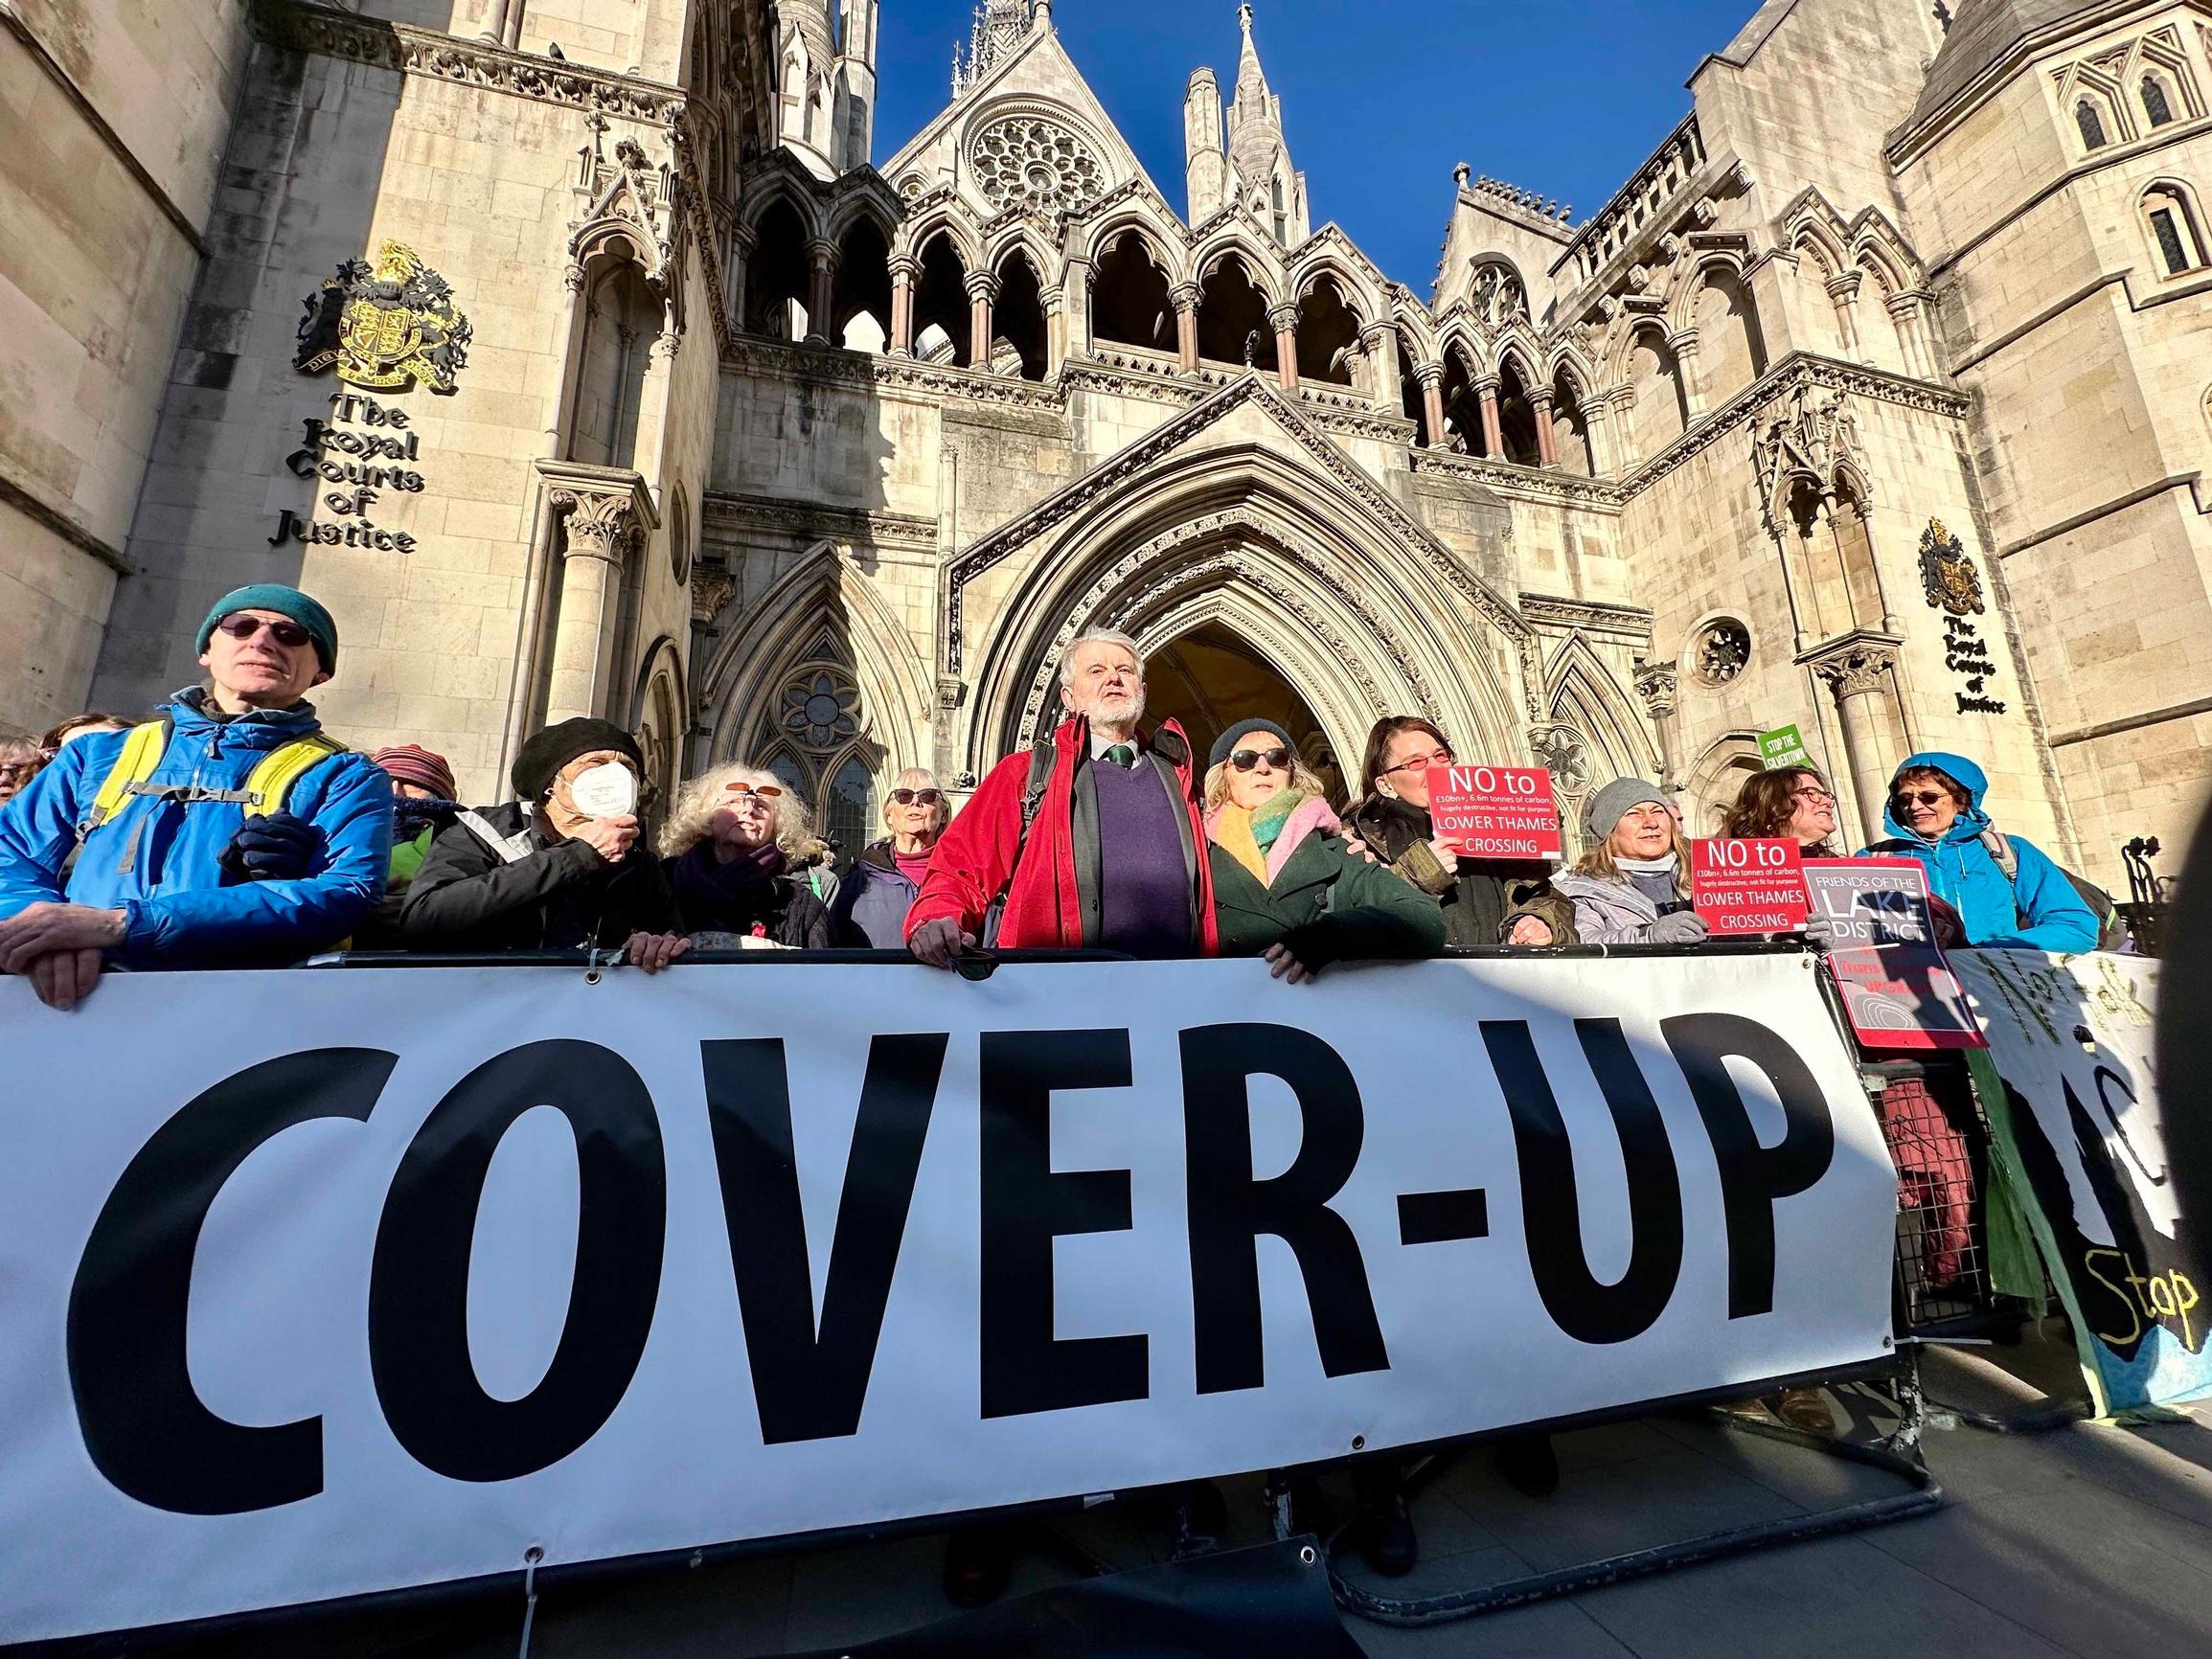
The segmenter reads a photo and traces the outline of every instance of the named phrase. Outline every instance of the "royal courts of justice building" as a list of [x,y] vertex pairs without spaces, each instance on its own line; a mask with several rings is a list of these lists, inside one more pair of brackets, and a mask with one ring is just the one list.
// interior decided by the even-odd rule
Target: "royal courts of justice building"
[[[1285,140],[1285,98],[1329,130],[1329,86],[1270,86],[1251,10],[1220,18],[1233,72],[1190,75],[1182,179],[1149,177],[1060,42],[1048,0],[988,0],[956,59],[948,102],[895,156],[872,166],[878,0],[0,0],[0,729],[34,730],[88,705],[137,714],[195,675],[192,634],[211,595],[254,579],[295,580],[330,603],[345,642],[324,717],[349,742],[420,741],[449,755],[470,798],[495,799],[518,739],[545,720],[591,712],[635,726],[658,784],[741,757],[798,782],[849,850],[867,838],[894,774],[923,764],[959,791],[1051,722],[1056,650],[1086,625],[1128,629],[1150,652],[1152,707],[1208,736],[1246,714],[1285,716],[1312,761],[1341,780],[1380,713],[1429,715],[1468,759],[1547,764],[1567,801],[1620,774],[1660,777],[1699,831],[1757,761],[1757,733],[1793,722],[1844,792],[1849,830],[1874,829],[1894,760],[1931,747],[1984,759],[2000,818],[2110,885],[2129,837],[2181,839],[2212,779],[2212,2],[2195,0],[1769,0],[1695,67],[1680,125],[1588,215],[1465,166],[1436,180],[1444,245],[1434,273],[1380,270],[1310,193]],[[1348,54],[1406,47],[1374,8],[1336,11]]]

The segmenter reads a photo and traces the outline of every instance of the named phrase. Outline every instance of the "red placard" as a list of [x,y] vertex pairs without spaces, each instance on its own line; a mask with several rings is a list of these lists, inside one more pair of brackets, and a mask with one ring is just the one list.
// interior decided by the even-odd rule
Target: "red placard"
[[1429,811],[1435,833],[1457,842],[1464,856],[1479,859],[1561,859],[1564,852],[1550,774],[1545,769],[1457,764],[1428,767]]
[[1791,931],[1802,927],[1808,916],[1808,895],[1802,872],[1800,844],[1790,838],[1715,838],[1699,839],[1691,844],[1693,907],[1713,934],[1754,934]]
[[1809,859],[1802,865],[1813,915],[1826,917],[1835,930],[1835,946],[1826,957],[1855,1033],[1862,1046],[1876,1050],[1984,1048],[1988,1046],[1935,940],[1925,867],[1910,858]]

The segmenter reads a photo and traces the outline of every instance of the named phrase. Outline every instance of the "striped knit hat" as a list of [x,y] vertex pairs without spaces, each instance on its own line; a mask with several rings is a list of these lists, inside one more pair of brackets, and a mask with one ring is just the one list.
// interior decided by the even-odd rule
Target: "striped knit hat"
[[438,800],[456,800],[456,782],[445,758],[420,746],[410,744],[385,747],[375,752],[370,759],[396,781],[429,789]]

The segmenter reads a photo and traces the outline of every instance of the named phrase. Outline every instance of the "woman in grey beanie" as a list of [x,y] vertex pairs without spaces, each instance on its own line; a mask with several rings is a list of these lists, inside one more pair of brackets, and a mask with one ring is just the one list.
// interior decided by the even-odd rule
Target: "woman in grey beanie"
[[1621,779],[1594,792],[1583,809],[1582,827],[1587,849],[1572,870],[1553,878],[1552,891],[1574,903],[1576,935],[1585,943],[1695,943],[1706,938],[1706,927],[1689,904],[1689,870],[1678,823],[1664,792],[1644,779]]

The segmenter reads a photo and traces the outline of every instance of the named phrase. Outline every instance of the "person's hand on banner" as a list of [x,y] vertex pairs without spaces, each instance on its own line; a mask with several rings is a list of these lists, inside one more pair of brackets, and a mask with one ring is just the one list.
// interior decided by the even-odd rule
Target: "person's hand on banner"
[[1318,976],[1318,969],[1302,964],[1288,944],[1279,942],[1268,946],[1262,957],[1269,966],[1271,979],[1286,979],[1290,984],[1312,983]]
[[1652,943],[1689,944],[1699,943],[1708,937],[1708,925],[1693,910],[1683,909],[1661,916],[1653,926],[1649,937]]
[[1452,837],[1440,834],[1429,839],[1428,846],[1448,874],[1456,872],[1461,853],[1460,843]]
[[975,948],[976,939],[949,919],[937,919],[923,923],[907,941],[911,953],[924,964],[940,968],[953,968],[961,953]]
[[0,971],[28,977],[42,1003],[64,1012],[88,996],[103,970],[102,949],[123,943],[125,920],[125,911],[40,900],[0,924]]
[[1809,917],[1799,931],[1809,946],[1817,951],[1825,952],[1835,948],[1836,935],[1833,920],[1825,915],[1814,914]]
[[657,973],[692,948],[690,938],[677,934],[655,934],[637,931],[627,941],[625,948],[627,960],[649,974]]

